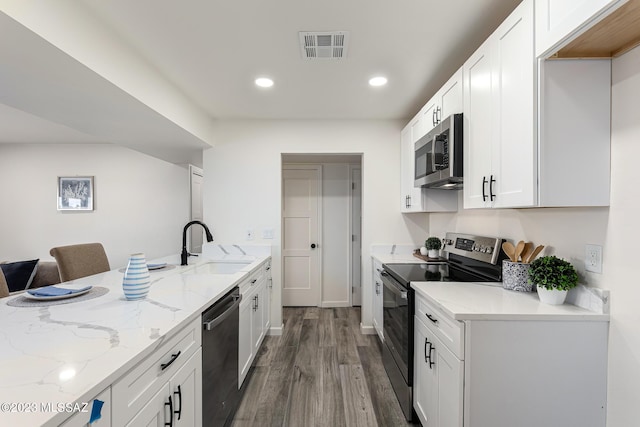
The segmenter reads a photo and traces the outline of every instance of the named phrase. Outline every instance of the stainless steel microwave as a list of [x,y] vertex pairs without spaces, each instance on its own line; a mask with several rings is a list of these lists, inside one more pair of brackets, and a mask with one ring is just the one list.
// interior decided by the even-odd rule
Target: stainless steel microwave
[[453,114],[446,118],[428,133],[415,142],[415,167],[414,186],[443,189],[462,189],[463,183],[463,114]]

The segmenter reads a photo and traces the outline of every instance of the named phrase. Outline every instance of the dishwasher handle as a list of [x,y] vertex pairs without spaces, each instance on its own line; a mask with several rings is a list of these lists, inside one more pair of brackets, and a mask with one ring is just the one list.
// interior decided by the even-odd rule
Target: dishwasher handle
[[209,331],[213,329],[222,322],[239,306],[242,299],[242,294],[238,295],[233,295],[234,303],[227,309],[221,314],[215,318],[209,321],[203,322],[203,326],[204,330]]

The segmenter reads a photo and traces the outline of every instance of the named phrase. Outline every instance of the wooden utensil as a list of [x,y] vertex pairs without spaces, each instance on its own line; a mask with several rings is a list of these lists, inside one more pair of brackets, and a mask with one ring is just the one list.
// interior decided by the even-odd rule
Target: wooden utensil
[[516,262],[515,259],[515,248],[513,244],[509,242],[504,242],[502,245],[502,249],[512,262]]
[[520,258],[520,256],[523,251],[525,246],[525,242],[520,240],[515,248],[514,258],[515,258],[514,262],[518,262]]
[[526,242],[523,250],[521,254],[521,258],[523,263],[526,263],[529,257],[532,253],[534,248],[532,242]]
[[535,258],[544,248],[544,246],[542,245],[538,245],[526,261],[526,263],[531,263]]

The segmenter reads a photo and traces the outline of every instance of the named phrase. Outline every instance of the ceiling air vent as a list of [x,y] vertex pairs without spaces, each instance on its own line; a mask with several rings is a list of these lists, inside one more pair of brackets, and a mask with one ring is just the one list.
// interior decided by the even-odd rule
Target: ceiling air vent
[[305,59],[341,59],[346,57],[349,32],[345,31],[334,31],[332,32],[299,32],[299,37],[302,57]]

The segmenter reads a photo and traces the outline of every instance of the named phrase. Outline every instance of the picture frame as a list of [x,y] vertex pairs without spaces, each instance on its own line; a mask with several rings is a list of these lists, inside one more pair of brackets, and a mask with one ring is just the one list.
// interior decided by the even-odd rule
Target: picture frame
[[57,211],[92,211],[94,204],[94,176],[59,176],[57,188]]

